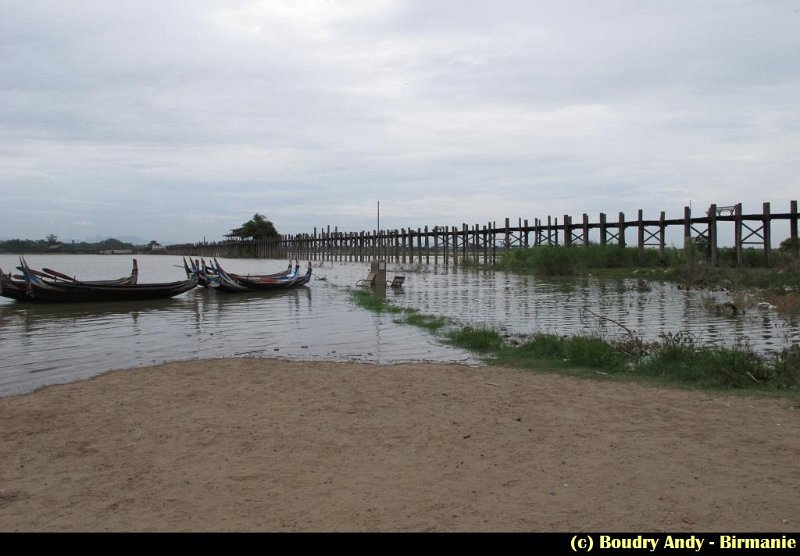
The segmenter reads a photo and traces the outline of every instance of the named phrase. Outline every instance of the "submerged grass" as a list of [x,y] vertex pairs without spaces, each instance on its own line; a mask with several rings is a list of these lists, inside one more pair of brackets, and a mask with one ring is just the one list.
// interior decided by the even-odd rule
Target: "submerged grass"
[[718,254],[718,263],[715,267],[696,249],[666,248],[662,257],[657,249],[644,249],[641,258],[637,248],[607,245],[574,246],[546,245],[526,248],[515,249],[504,255],[496,267],[501,269],[549,277],[563,277],[587,275],[621,278],[631,277],[673,281],[699,287],[725,287],[733,289],[748,289],[757,288],[775,292],[800,291],[800,262],[787,251],[781,250],[772,251],[770,261],[767,265],[763,250],[753,249],[744,250],[741,265],[737,262],[735,249],[719,249]]
[[793,315],[800,314],[800,263],[788,249],[782,248],[771,252],[769,264],[762,249],[745,249],[740,264],[734,249],[726,248],[718,249],[718,265],[712,265],[698,247],[691,243],[688,249],[667,248],[662,256],[657,249],[645,249],[641,257],[637,248],[606,245],[572,246],[549,245],[515,249],[504,255],[496,267],[501,269],[551,278],[586,276],[615,279],[636,278],[640,288],[647,288],[648,281],[663,281],[676,282],[688,288],[720,288],[733,291],[753,293],[760,301],[769,302],[779,313]]
[[442,329],[450,323],[449,319],[422,314],[415,310],[411,309],[405,309],[403,318],[397,320],[396,322],[407,324],[423,328],[435,333]]
[[538,333],[521,342],[515,341],[512,346],[501,333],[489,327],[461,327],[450,319],[422,314],[415,310],[399,308],[367,291],[352,291],[352,297],[359,306],[377,312],[402,315],[395,322],[423,327],[440,336],[445,343],[479,354],[487,363],[546,372],[556,372],[591,378],[603,377],[673,386],[785,396],[800,401],[800,346],[795,345],[769,358],[758,356],[746,343],[731,347],[710,346],[702,345],[698,338],[686,333],[663,334],[658,342],[646,343],[639,337],[627,337],[623,340],[611,341],[592,335],[564,337],[551,334]]
[[402,324],[407,324],[423,328],[435,333],[452,323],[449,319],[442,317],[437,317],[420,313],[414,309],[406,309],[395,306],[385,299],[376,295],[370,290],[351,290],[350,295],[355,304],[365,309],[378,313],[384,313],[398,315],[394,322]]
[[381,313],[401,313],[403,310],[389,303],[384,299],[377,296],[369,290],[350,290],[351,297],[358,306],[371,311]]
[[446,335],[446,341],[451,345],[482,354],[495,353],[503,347],[504,341],[501,335],[495,330],[488,328],[479,328],[465,327],[460,329],[450,331]]

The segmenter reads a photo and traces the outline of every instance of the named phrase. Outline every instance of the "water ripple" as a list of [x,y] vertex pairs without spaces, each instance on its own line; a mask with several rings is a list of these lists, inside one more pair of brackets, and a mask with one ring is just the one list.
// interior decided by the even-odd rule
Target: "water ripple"
[[[112,369],[142,366],[166,361],[221,357],[284,357],[306,361],[343,360],[385,363],[408,361],[475,362],[468,353],[444,345],[421,329],[395,324],[393,315],[375,314],[352,305],[348,292],[367,272],[367,263],[325,263],[315,268],[316,279],[309,287],[270,294],[230,294],[198,289],[169,300],[128,303],[50,305],[20,304],[0,297],[0,395],[26,392],[45,385],[87,378]],[[405,274],[405,288],[387,293],[392,303],[432,315],[449,317],[463,324],[492,326],[513,334],[552,333],[618,333],[622,329],[606,322],[604,326],[583,309],[617,322],[651,340],[663,333],[687,330],[709,342],[728,345],[746,337],[756,350],[767,352],[800,340],[800,322],[755,309],[733,317],[710,314],[703,304],[703,293],[680,291],[672,284],[655,284],[643,292],[634,281],[604,281],[590,279],[555,281],[503,273],[432,267],[389,265],[389,275]],[[130,270],[130,256],[30,256],[32,267],[50,267],[91,280],[125,275]],[[179,258],[164,256],[139,256],[142,283],[180,280]],[[236,259],[222,262],[231,272],[272,272],[286,265],[281,261]],[[0,268],[15,267],[14,258],[0,255]]]

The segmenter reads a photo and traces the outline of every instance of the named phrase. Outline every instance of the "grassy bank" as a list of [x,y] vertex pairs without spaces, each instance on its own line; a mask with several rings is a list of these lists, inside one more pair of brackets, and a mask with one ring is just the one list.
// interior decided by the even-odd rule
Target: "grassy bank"
[[774,250],[770,265],[765,265],[763,251],[750,249],[744,251],[743,264],[738,267],[734,249],[719,249],[719,264],[713,267],[696,249],[666,249],[663,258],[656,249],[646,249],[640,259],[637,248],[621,248],[615,245],[593,245],[586,247],[542,246],[513,250],[502,258],[497,267],[501,269],[551,278],[586,276],[622,279],[631,278],[647,281],[667,281],[679,283],[687,287],[708,288],[720,288],[745,291],[757,291],[761,300],[769,302],[783,312],[800,312],[800,261],[793,258],[788,250]]
[[563,337],[547,334],[537,334],[516,345],[510,345],[498,332],[488,329],[464,329],[450,331],[445,338],[448,343],[480,354],[487,363],[539,371],[563,372],[572,375],[596,378],[600,377],[684,387],[779,395],[795,398],[800,402],[800,347],[795,346],[769,358],[759,356],[746,346],[726,347],[700,345],[692,336],[685,334],[665,335],[658,341],[646,344],[639,339],[630,339],[615,342],[592,336]]
[[611,379],[754,394],[780,395],[796,399],[800,404],[800,346],[795,346],[769,358],[758,356],[746,344],[733,347],[704,346],[693,335],[680,333],[664,335],[656,342],[646,342],[632,335],[622,340],[611,341],[595,336],[562,337],[549,334],[535,334],[527,338],[511,339],[490,328],[460,326],[452,320],[420,314],[416,311],[399,308],[367,291],[355,291],[351,294],[357,304],[370,310],[396,315],[396,322],[424,327],[437,335],[446,343],[476,353],[488,363],[536,371],[557,372],[584,377]]

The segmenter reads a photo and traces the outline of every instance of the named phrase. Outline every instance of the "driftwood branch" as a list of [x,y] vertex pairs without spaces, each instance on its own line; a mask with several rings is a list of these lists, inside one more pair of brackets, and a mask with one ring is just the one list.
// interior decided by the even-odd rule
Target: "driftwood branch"
[[753,376],[749,371],[745,371],[748,376],[757,383],[761,384],[761,381],[760,381]]
[[583,314],[588,314],[592,316],[602,323],[607,322],[614,324],[624,330],[631,339],[636,339],[637,335],[634,331],[628,328],[621,323],[617,321],[607,317],[598,314],[594,312],[589,309],[584,307],[582,310]]

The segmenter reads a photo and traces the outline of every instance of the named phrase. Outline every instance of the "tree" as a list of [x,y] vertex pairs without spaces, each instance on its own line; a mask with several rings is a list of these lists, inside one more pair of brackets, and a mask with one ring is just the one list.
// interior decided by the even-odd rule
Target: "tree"
[[280,237],[272,222],[266,219],[266,216],[256,213],[251,220],[245,223],[239,228],[234,229],[225,237],[237,237],[243,239],[251,238],[256,239],[275,238]]
[[97,248],[101,250],[133,250],[133,245],[129,243],[125,243],[117,239],[113,238],[109,238],[96,244]]
[[46,237],[46,241],[50,244],[54,244],[58,243],[58,239],[57,235],[53,234],[48,234]]

